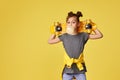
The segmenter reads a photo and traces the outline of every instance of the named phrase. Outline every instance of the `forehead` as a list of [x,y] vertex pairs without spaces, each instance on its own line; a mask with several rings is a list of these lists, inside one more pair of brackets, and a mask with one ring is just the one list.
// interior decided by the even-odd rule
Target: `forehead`
[[77,17],[73,16],[74,17],[70,17],[69,16],[68,21],[77,21]]

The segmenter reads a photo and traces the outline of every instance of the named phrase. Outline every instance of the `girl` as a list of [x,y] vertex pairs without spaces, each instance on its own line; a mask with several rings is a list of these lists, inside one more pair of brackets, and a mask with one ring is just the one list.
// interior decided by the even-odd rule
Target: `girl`
[[75,80],[86,80],[86,77],[85,72],[87,71],[86,68],[85,63],[83,59],[83,53],[84,47],[86,43],[88,40],[89,39],[98,39],[103,37],[102,33],[97,29],[94,30],[94,33],[96,34],[90,34],[83,32],[78,32],[77,30],[80,25],[80,22],[79,17],[82,17],[82,14],[79,10],[76,14],[72,12],[69,12],[67,17],[66,19],[67,29],[66,33],[63,34],[57,37],[56,36],[55,34],[52,34],[49,39],[48,42],[50,44],[54,44],[62,41],[63,43],[64,48],[66,52],[65,54],[67,54],[66,57],[65,61],[66,59],[66,61],[63,71],[62,79],[65,80],[72,80],[73,78],[73,77],[77,79]]

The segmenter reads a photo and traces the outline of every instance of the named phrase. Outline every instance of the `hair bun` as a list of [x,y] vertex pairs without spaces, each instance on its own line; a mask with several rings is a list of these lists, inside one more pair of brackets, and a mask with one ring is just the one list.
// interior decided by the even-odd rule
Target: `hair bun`
[[81,12],[79,11],[75,14],[79,17],[82,17],[83,16]]
[[68,16],[73,16],[74,13],[71,11],[68,13]]

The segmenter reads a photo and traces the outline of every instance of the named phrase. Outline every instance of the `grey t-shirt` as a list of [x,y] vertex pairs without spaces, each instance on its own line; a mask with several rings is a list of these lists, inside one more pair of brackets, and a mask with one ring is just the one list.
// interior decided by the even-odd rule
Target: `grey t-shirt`
[[[67,33],[64,34],[59,36],[59,38],[63,43],[64,48],[66,52],[70,58],[75,58],[75,59],[79,58],[80,54],[83,52],[85,43],[87,42],[89,34],[84,32],[80,32],[82,33],[79,33],[75,35],[71,35]],[[86,68],[85,64],[83,62],[83,65],[84,69],[80,71],[77,67],[77,66],[74,62],[71,67],[72,68],[67,68],[65,65],[63,72],[64,73],[83,73],[87,71]]]

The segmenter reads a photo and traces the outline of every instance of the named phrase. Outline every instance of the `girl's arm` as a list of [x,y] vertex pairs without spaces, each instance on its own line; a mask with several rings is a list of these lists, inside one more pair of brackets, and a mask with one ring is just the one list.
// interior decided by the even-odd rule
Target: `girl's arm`
[[48,42],[50,44],[54,44],[60,42],[60,39],[58,37],[57,38],[55,34],[52,34],[49,39]]
[[91,34],[89,35],[89,39],[99,39],[103,37],[103,34],[97,29],[95,29],[94,32],[96,34]]

